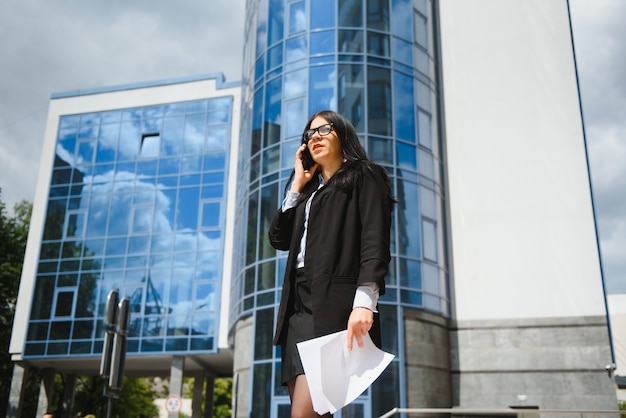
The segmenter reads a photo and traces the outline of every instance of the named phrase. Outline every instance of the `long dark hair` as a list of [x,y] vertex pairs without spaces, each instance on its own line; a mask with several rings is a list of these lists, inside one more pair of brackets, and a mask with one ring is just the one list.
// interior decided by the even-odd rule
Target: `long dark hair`
[[[395,200],[392,196],[390,182],[388,175],[385,169],[369,160],[367,154],[360,141],[355,128],[351,122],[342,115],[331,110],[324,110],[316,113],[311,116],[304,129],[305,131],[309,129],[314,119],[320,117],[332,124],[332,127],[340,141],[344,156],[346,161],[342,166],[330,179],[328,186],[333,186],[345,191],[349,191],[354,187],[364,168],[374,173],[376,178],[380,178],[384,183],[388,191],[388,197],[393,203]],[[306,199],[317,187],[319,183],[315,179],[308,182],[303,191],[302,199]],[[285,195],[289,188],[294,175],[296,171],[292,171],[285,187]]]

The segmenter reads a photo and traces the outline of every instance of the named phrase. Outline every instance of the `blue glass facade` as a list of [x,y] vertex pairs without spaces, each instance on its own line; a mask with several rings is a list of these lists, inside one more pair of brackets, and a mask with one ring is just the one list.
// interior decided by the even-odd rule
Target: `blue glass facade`
[[60,118],[36,279],[23,357],[29,359],[75,356],[92,357],[101,353],[104,333],[106,299],[110,290],[119,288],[120,298],[129,297],[131,312],[128,347],[129,356],[141,354],[216,353],[221,293],[227,172],[233,109],[233,96],[223,96],[209,99],[64,116]]
[[288,416],[289,402],[286,388],[280,386],[280,353],[271,344],[287,254],[273,250],[267,239],[267,231],[275,210],[279,207],[304,125],[310,114],[323,109],[333,109],[343,114],[353,122],[370,157],[388,169],[398,203],[393,217],[391,259],[386,293],[379,302],[383,324],[383,348],[398,356],[379,380],[355,402],[336,416],[376,416],[405,403],[403,309],[425,310],[445,317],[449,316],[448,282],[444,244],[442,165],[438,131],[438,93],[433,6],[430,0],[262,0],[248,3],[244,57],[241,156],[238,183],[238,225],[234,266],[231,324],[251,314],[254,319],[250,410],[257,417]]

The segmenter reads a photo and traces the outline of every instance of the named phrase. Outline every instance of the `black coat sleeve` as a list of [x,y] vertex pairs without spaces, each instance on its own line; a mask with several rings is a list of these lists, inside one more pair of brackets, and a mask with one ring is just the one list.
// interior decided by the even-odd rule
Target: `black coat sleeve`
[[359,284],[374,282],[378,284],[380,295],[385,294],[385,278],[390,260],[390,234],[392,203],[388,198],[389,190],[387,186],[377,173],[365,169],[359,192],[359,209],[361,221],[361,242],[360,255],[361,263],[359,275]]
[[296,208],[291,208],[283,212],[280,207],[275,214],[268,232],[269,240],[273,248],[284,251],[289,250],[293,232],[295,212],[296,212]]

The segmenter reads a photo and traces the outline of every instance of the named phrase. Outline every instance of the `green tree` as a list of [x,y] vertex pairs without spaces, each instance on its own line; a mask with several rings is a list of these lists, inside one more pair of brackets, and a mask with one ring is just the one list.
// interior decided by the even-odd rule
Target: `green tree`
[[213,417],[218,418],[226,418],[231,417],[232,387],[232,378],[216,378],[215,380]]
[[[112,400],[111,416],[118,418],[151,418],[159,416],[158,408],[153,402],[156,397],[146,379],[125,377],[119,394],[119,398]],[[77,380],[73,414],[79,416],[84,416],[90,414],[100,417],[107,416],[108,398],[103,395],[104,381],[100,376],[79,376]]]
[[[213,401],[213,412],[212,417],[217,418],[227,418],[231,417],[232,411],[231,412],[232,398],[232,378],[215,378],[214,382]],[[195,380],[189,379],[188,384],[189,390],[182,395],[189,397],[193,393]],[[204,380],[202,394],[203,392],[203,400],[202,404],[204,407],[205,403],[204,394],[206,393],[207,381]]]
[[[32,205],[26,201],[22,201],[14,206],[14,217],[9,217],[6,212],[6,206],[0,199],[0,342],[0,376],[12,376],[13,370],[13,365],[8,351],[16,301],[17,297],[28,233],[28,229],[32,210]],[[10,386],[10,379],[2,378],[0,382],[0,416],[6,416]]]

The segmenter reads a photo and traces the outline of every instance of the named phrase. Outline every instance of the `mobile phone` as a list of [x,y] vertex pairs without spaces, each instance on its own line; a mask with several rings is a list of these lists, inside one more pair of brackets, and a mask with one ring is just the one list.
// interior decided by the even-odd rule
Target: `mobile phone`
[[[315,162],[313,159],[307,146],[303,151],[302,150],[301,156],[303,167],[306,170],[310,169],[314,164],[315,166]],[[302,141],[303,142],[301,143],[306,145],[308,141],[303,137]]]

